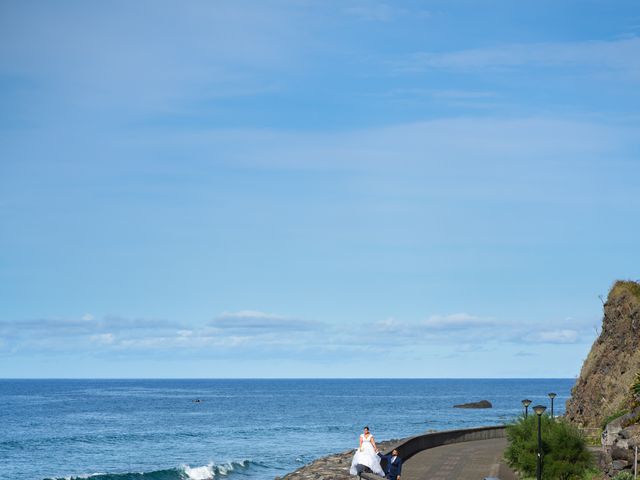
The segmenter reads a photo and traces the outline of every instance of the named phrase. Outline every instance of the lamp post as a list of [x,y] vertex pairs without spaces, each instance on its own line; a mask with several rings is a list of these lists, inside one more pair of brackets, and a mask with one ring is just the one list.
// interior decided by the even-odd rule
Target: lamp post
[[541,417],[546,409],[546,407],[542,405],[537,405],[533,407],[533,408],[538,418],[538,447],[537,458],[536,479],[541,480],[542,476],[542,451],[541,428]]
[[532,401],[528,399],[525,399],[521,401],[525,409],[525,418],[529,417],[528,416],[528,408]]
[[551,418],[554,419],[554,398],[556,397],[556,393],[550,392],[552,393],[548,393],[548,395],[551,400]]

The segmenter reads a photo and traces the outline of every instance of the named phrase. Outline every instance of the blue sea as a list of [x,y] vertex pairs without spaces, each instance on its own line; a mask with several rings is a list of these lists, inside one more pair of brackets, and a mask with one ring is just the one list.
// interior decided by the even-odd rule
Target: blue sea
[[[249,380],[0,380],[0,478],[15,480],[91,478],[97,480],[271,479],[285,474],[321,456],[355,447],[362,427],[368,424],[378,440],[400,438],[428,431],[505,424],[521,413],[521,399],[526,398],[549,405],[548,392],[556,392],[555,413],[562,414],[574,379],[473,379]],[[452,405],[483,399],[491,401],[494,408],[483,410],[453,409]]]

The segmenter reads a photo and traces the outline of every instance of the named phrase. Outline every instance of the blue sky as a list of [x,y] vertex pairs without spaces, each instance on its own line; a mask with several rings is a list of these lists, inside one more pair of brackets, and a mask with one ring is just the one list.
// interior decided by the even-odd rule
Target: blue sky
[[117,1],[1,2],[0,10],[0,377],[575,377],[600,327],[603,296],[615,279],[640,279],[640,114],[640,7],[636,1],[306,1]]

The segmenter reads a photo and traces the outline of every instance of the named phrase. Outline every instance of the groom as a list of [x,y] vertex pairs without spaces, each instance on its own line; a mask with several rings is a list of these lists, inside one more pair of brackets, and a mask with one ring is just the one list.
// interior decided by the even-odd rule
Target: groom
[[390,480],[401,480],[402,460],[399,456],[399,453],[397,449],[394,449],[390,455],[383,455],[380,453],[377,454],[383,459],[386,460],[385,468],[386,478]]

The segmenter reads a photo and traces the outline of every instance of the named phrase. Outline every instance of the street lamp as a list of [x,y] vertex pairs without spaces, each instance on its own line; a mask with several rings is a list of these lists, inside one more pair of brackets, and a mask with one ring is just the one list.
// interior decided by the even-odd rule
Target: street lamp
[[551,417],[553,420],[554,416],[554,399],[557,395],[556,393],[550,392],[552,393],[548,393],[548,395],[551,400]]
[[537,458],[536,479],[541,480],[542,472],[542,451],[541,428],[541,417],[546,409],[546,407],[542,405],[537,405],[532,408],[536,414],[538,418],[538,447]]
[[529,417],[528,416],[528,408],[532,401],[528,399],[525,399],[521,401],[525,409],[525,418]]

